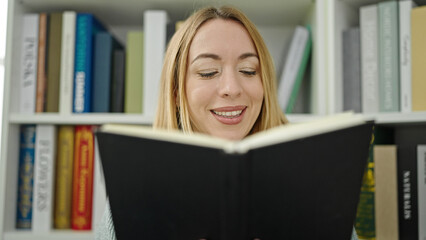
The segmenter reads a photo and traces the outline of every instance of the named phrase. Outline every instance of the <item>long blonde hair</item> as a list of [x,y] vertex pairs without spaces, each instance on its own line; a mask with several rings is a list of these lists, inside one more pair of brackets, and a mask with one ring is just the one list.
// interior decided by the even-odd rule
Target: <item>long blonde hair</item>
[[153,124],[154,128],[169,129],[180,129],[186,133],[193,133],[193,127],[190,120],[187,100],[185,92],[185,84],[188,54],[193,39],[199,28],[206,22],[212,19],[226,19],[236,21],[242,24],[246,29],[251,37],[257,51],[259,57],[260,67],[260,71],[264,93],[264,98],[261,111],[250,133],[251,134],[277,126],[288,122],[278,104],[277,97],[276,77],[273,62],[269,52],[261,36],[253,23],[240,11],[232,7],[225,6],[220,8],[211,7],[207,7],[197,11],[186,20],[174,35],[170,41],[165,55],[163,68],[161,78],[159,100],[156,116]]

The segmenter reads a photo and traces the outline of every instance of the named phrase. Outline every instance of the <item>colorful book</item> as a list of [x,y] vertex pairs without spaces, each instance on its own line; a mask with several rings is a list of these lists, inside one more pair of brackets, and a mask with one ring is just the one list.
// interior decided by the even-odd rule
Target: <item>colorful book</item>
[[19,229],[31,229],[32,225],[33,199],[33,192],[34,170],[35,151],[36,133],[36,129],[35,125],[21,125],[20,128],[19,161],[18,180],[17,203],[16,228]]
[[107,32],[100,32],[95,35],[94,62],[94,66],[93,89],[92,108],[92,112],[110,112],[111,108],[111,88],[113,69],[113,61],[114,53],[115,49],[123,49],[123,47],[118,41],[111,33]]
[[417,5],[411,0],[403,0],[398,2],[399,6],[399,35],[400,75],[400,100],[401,112],[412,112],[412,106],[411,69],[411,17],[411,12],[412,8]]
[[411,84],[412,88],[412,111],[426,111],[426,83],[425,79],[426,73],[426,69],[424,65],[424,61],[426,58],[426,33],[424,30],[424,24],[426,21],[426,6],[422,6],[413,9],[411,13],[411,19],[412,41],[412,80]]
[[19,112],[24,113],[29,113],[31,114],[35,112],[36,86],[37,86],[37,68],[38,54],[39,14],[25,14],[23,17],[22,33],[21,58],[21,70],[20,97]]
[[397,180],[397,145],[374,145],[374,163],[375,193],[374,203],[375,205],[375,215],[376,239],[395,240],[399,240],[398,221],[398,203]]
[[379,112],[396,112],[400,111],[400,95],[399,50],[399,34],[398,11],[398,1],[386,1],[378,3],[379,35],[379,92]]
[[153,118],[157,109],[160,87],[160,81],[163,63],[163,60],[166,48],[167,30],[167,25],[168,19],[167,12],[162,10],[148,10],[144,12],[144,41],[143,48],[144,46],[143,77],[143,91],[142,112],[145,116]]
[[417,146],[417,162],[418,184],[418,208],[419,236],[419,240],[426,240],[426,227],[425,229],[426,223],[426,145],[422,144]]
[[94,142],[93,127],[91,126],[84,125],[75,127],[75,147],[74,156],[73,179],[72,209],[71,222],[71,228],[75,230],[91,230],[92,226],[92,213],[93,191],[94,158]]
[[62,125],[58,127],[57,155],[56,162],[55,194],[54,219],[54,229],[67,229],[71,228],[72,184],[73,171],[74,155],[74,126],[69,126]]
[[142,113],[143,91],[143,83],[144,73],[143,69],[144,53],[144,33],[141,31],[131,31],[127,33],[126,56],[126,62],[125,85],[125,94],[124,109],[125,113]]
[[125,74],[125,50],[121,49],[114,50],[112,69],[112,73],[111,94],[111,102],[110,104],[111,108],[111,112],[124,112],[124,106]]
[[362,112],[361,93],[362,95],[361,87],[360,50],[360,31],[359,27],[355,27],[344,30],[342,34],[343,68],[343,110],[346,111]]
[[62,28],[63,16],[62,12],[58,13],[51,13],[50,15],[48,35],[47,66],[47,78],[46,101],[46,112],[59,112],[59,91],[60,77],[61,55],[62,33]]
[[92,111],[92,95],[93,73],[94,39],[95,34],[99,32],[106,31],[105,27],[100,22],[93,14],[87,13],[78,13],[76,20],[76,31],[75,50],[74,89],[73,93],[74,99],[73,104],[73,113],[87,113]]
[[36,125],[36,145],[34,169],[33,214],[33,220],[32,231],[40,233],[47,233],[53,228],[53,222],[52,215],[53,217],[54,184],[56,152],[56,125]]
[[38,50],[37,73],[37,81],[36,104],[36,112],[40,113],[45,111],[46,88],[47,82],[46,68],[47,68],[46,60],[47,56],[47,44],[48,38],[47,34],[48,30],[48,13],[40,13],[39,18],[39,33]]
[[361,83],[362,95],[362,109],[364,113],[375,113],[379,112],[379,86],[378,63],[378,15],[377,4],[362,6],[360,9],[360,23],[361,57],[361,77],[362,85]]
[[76,11],[65,11],[63,15],[62,36],[61,51],[60,83],[59,106],[59,110],[60,114],[72,114],[73,98],[73,88],[74,66],[75,44],[75,37],[76,15]]

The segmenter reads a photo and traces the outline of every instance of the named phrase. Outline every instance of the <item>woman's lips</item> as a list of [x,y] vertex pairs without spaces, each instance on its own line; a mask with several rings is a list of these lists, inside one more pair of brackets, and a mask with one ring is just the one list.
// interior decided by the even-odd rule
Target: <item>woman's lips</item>
[[210,110],[210,111],[215,118],[220,122],[224,124],[230,125],[234,125],[240,123],[242,120],[244,116],[245,111],[247,107],[245,106],[237,106],[233,107],[226,107],[218,108]]

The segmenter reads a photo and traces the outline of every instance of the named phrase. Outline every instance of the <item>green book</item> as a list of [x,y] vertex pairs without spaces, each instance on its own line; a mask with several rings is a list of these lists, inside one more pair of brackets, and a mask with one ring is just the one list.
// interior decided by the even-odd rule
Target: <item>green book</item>
[[388,1],[386,2],[381,2],[378,4],[379,38],[379,95],[379,112],[398,112],[400,109],[400,97],[399,62],[399,44],[398,1]]
[[48,44],[47,77],[46,102],[46,112],[58,112],[59,108],[59,89],[60,75],[61,53],[62,31],[62,13],[58,12],[56,13],[51,13],[50,16],[48,36]]
[[124,109],[125,113],[142,113],[143,100],[142,96],[143,90],[143,31],[130,31],[127,36],[126,62],[125,85],[125,98]]
[[308,39],[306,43],[302,58],[293,87],[286,110],[286,113],[292,113],[294,107],[298,96],[301,85],[303,79],[305,74],[308,61],[310,59],[311,53],[312,44],[311,27],[310,25],[306,25],[309,34]]

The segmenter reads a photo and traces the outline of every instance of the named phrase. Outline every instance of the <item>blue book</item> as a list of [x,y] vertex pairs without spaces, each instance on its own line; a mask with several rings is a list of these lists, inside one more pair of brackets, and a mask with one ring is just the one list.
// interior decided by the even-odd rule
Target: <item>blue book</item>
[[31,229],[32,221],[32,213],[33,191],[34,162],[35,156],[35,143],[36,129],[35,125],[22,125],[20,128],[20,146],[19,161],[18,184],[17,209],[16,229]]
[[115,49],[123,49],[123,47],[110,32],[100,32],[95,35],[94,58],[94,72],[93,85],[92,112],[111,112],[111,105],[110,107],[111,100],[111,88],[112,82],[111,78],[113,73],[113,57]]
[[79,13],[78,12],[76,22],[75,56],[74,82],[73,101],[73,113],[87,113],[92,111],[91,107],[92,93],[92,83],[93,61],[94,37],[96,33],[106,31],[105,27],[96,18],[93,14],[87,13]]

